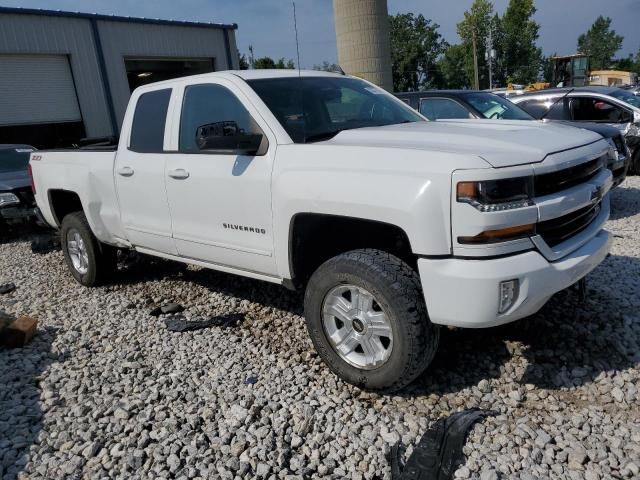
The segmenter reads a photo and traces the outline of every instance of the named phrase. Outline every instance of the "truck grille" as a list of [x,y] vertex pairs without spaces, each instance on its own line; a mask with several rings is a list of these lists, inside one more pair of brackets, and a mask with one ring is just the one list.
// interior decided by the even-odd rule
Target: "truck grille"
[[597,174],[601,169],[603,165],[601,157],[569,168],[554,172],[534,176],[534,190],[536,196],[542,196],[558,192],[586,182]]
[[537,232],[550,247],[555,246],[586,229],[591,224],[601,211],[601,202],[591,205],[557,218],[538,223],[537,226]]

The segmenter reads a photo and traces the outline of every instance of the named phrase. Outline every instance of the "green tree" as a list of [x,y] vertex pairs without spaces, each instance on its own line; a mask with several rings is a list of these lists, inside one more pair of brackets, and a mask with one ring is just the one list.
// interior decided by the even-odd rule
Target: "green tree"
[[590,56],[591,70],[601,70],[609,67],[614,56],[621,48],[623,43],[624,37],[616,34],[615,30],[610,29],[612,20],[608,17],[599,16],[587,32],[579,36],[578,41],[578,48],[579,52]]
[[438,68],[441,78],[441,87],[446,88],[458,89],[471,87],[470,79],[465,69],[466,53],[464,45],[449,45],[445,50],[441,58],[438,62]]
[[541,58],[541,65],[540,69],[541,75],[541,79],[546,82],[552,82],[553,78],[553,73],[554,67],[552,59],[553,57],[557,56],[557,52],[550,56],[545,56]]
[[289,60],[285,62],[284,58],[280,58],[278,61],[274,61],[271,57],[262,57],[255,59],[254,66],[255,69],[294,69],[295,67],[293,60]]
[[248,70],[250,65],[245,54],[240,54],[238,51],[239,65],[239,69],[242,70]]
[[624,71],[635,72],[636,63],[634,57],[631,53],[628,57],[613,60],[613,67],[617,70]]
[[318,65],[314,65],[312,69],[317,71],[336,72],[340,72],[341,70],[340,66],[338,64],[332,63],[327,62],[329,61],[324,61],[322,64]]
[[540,74],[542,57],[542,50],[536,46],[536,42],[539,36],[539,25],[532,18],[536,11],[534,0],[510,0],[506,11],[500,20],[500,26],[502,38],[500,47],[501,51],[500,65],[504,83],[512,83],[527,84],[537,80]]
[[436,64],[438,58],[442,53],[447,45],[438,31],[439,25],[434,23],[420,14],[416,16],[412,13],[394,15],[389,17],[390,25],[390,35],[392,67],[394,90],[398,92],[413,91],[436,87],[439,83],[439,73]]
[[480,88],[489,88],[488,71],[488,63],[485,59],[485,55],[487,51],[486,42],[490,28],[492,24],[493,4],[486,0],[474,0],[474,2],[469,10],[464,13],[464,19],[457,26],[457,31],[462,41],[462,46],[465,53],[465,70],[471,85],[475,84],[475,75],[473,50],[474,42],[476,46],[478,67],[478,73],[480,84]]

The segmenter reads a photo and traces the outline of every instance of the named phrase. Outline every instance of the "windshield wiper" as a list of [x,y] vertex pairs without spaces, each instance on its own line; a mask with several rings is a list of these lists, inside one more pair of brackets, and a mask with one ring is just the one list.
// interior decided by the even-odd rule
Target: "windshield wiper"
[[574,88],[573,88],[566,92],[566,94],[557,99],[548,109],[540,118],[539,120],[544,120],[546,116],[550,113],[554,106],[559,102],[563,100],[571,93],[576,89]]

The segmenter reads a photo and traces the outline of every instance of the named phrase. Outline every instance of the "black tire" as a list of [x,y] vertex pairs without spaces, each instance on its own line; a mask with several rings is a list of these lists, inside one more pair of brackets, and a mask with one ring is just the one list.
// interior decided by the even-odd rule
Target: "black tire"
[[[384,251],[367,249],[347,252],[328,260],[315,271],[308,283],[305,295],[305,315],[308,332],[318,353],[333,372],[347,382],[368,390],[391,392],[398,390],[409,384],[425,371],[435,355],[439,340],[439,328],[429,320],[419,278],[416,272],[400,259]],[[362,288],[371,293],[389,321],[393,336],[391,352],[388,358],[383,364],[372,369],[358,368],[342,358],[337,352],[325,333],[323,314],[325,297],[337,287],[347,284]]]
[[9,239],[10,235],[9,227],[6,223],[3,218],[0,218],[0,244],[5,242]]
[[[83,286],[92,287],[101,285],[106,281],[116,268],[116,249],[110,246],[103,244],[96,238],[91,229],[83,212],[75,212],[65,216],[62,222],[61,229],[61,245],[67,265],[73,277]],[[78,232],[82,240],[86,250],[87,264],[86,272],[81,272],[75,267],[70,255],[68,241],[70,233]]]
[[638,146],[635,153],[632,158],[631,164],[628,170],[628,174],[633,175],[640,175],[640,146]]

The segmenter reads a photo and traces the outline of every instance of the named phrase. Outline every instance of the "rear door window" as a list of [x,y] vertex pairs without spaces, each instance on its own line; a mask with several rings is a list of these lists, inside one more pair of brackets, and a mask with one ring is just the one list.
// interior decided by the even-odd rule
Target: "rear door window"
[[571,101],[571,109],[574,121],[581,121],[607,123],[626,123],[631,121],[631,115],[625,109],[603,99],[595,97],[574,97]]
[[420,113],[427,117],[428,119],[433,121],[443,119],[467,119],[471,117],[467,109],[457,102],[453,100],[445,98],[424,98],[420,100]]
[[171,89],[163,89],[142,94],[139,98],[135,110],[132,125],[129,149],[138,153],[158,153],[163,152],[165,126],[169,102],[171,95]]

